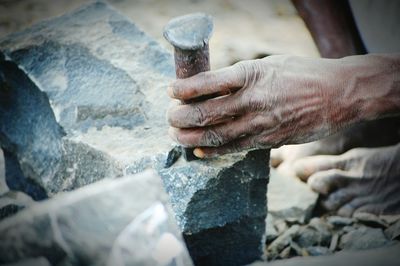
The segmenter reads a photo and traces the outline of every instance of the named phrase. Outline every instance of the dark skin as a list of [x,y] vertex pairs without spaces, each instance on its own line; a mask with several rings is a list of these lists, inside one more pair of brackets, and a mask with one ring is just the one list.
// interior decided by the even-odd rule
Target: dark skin
[[320,193],[323,197],[322,205],[329,211],[337,211],[338,215],[349,216],[356,212],[368,212],[376,214],[399,214],[399,210],[400,198],[398,194],[400,190],[400,165],[398,162],[400,158],[400,144],[391,146],[375,148],[354,148],[340,155],[320,155],[308,157],[300,159],[294,163],[294,167],[299,177],[307,182],[313,190]]
[[355,23],[349,4],[347,0],[291,0],[309,30],[313,38],[322,57],[327,58],[339,58],[352,55],[366,54],[366,50],[363,44],[359,33],[356,27]]
[[[181,101],[190,101],[204,95],[225,95],[190,104],[176,105],[169,110],[168,119],[171,126],[171,135],[186,147],[201,147],[205,158],[246,149],[276,147],[286,144],[301,143],[327,136],[355,122],[374,119],[388,115],[397,115],[399,111],[399,80],[397,76],[399,69],[399,55],[367,55],[335,59],[311,59],[292,56],[271,56],[264,59],[244,61],[223,69],[201,73],[190,78],[175,81],[169,89],[170,96]],[[373,90],[379,84],[381,91]]]
[[[400,114],[400,55],[365,55],[334,59],[312,59],[290,56],[272,56],[262,59],[242,62],[220,70],[201,73],[190,78],[175,81],[168,90],[172,98],[182,101],[194,100],[200,96],[217,94],[225,95],[190,104],[177,104],[168,111],[168,119],[171,126],[170,134],[174,140],[187,147],[195,147],[195,155],[201,158],[206,158],[249,149],[278,147],[284,144],[302,143],[322,138],[354,123],[376,119],[386,116],[396,116]],[[305,181],[317,172],[310,171],[302,176]],[[328,194],[335,190],[330,188],[324,188]],[[336,205],[332,205],[331,210],[340,209]],[[358,175],[363,177],[367,170]],[[400,177],[400,173],[391,173]],[[375,90],[378,85],[381,90]],[[335,189],[342,188],[338,185]]]
[[[353,212],[368,211],[376,214],[385,213],[400,213],[400,197],[392,193],[393,188],[400,188],[400,180],[396,176],[400,170],[393,166],[394,158],[398,158],[400,154],[389,151],[398,150],[398,146],[388,147],[400,143],[400,120],[397,116],[354,124],[329,137],[310,143],[299,145],[289,145],[271,151],[271,166],[276,167],[284,161],[280,169],[289,169],[310,185],[312,189],[320,193],[323,204],[328,211],[336,211],[341,215],[350,216]],[[323,58],[340,58],[346,56],[366,53],[349,6],[346,0],[294,0],[292,1],[309,30]],[[386,170],[391,168],[391,174]]]
[[[349,127],[361,121],[370,121],[385,116],[399,114],[399,90],[398,81],[393,78],[399,70],[399,56],[394,55],[380,56],[351,57],[337,60],[309,59],[286,56],[274,56],[260,60],[241,62],[235,66],[217,71],[203,73],[190,79],[174,82],[169,91],[171,97],[179,99],[193,99],[199,96],[217,93],[227,96],[212,99],[194,104],[175,107],[169,111],[169,120],[172,126],[170,133],[173,138],[185,146],[196,147],[195,154],[199,157],[210,157],[232,152],[256,148],[278,147],[284,144],[302,143],[322,138]],[[361,195],[360,191],[369,191],[372,182],[360,182],[352,177],[366,177],[369,172],[367,168],[355,175],[356,163],[361,161],[348,156],[344,157],[351,162],[346,169],[335,169],[336,165],[331,165],[326,174],[332,182],[325,182],[324,178],[319,179],[321,170],[315,160],[309,160],[308,164],[296,163],[298,175],[310,184],[313,189],[326,196],[324,204],[328,210],[339,210],[354,199],[349,195]],[[326,35],[321,29],[312,37],[322,40],[329,38],[338,39],[338,35],[349,36],[353,34],[336,31],[336,35],[328,30],[349,22],[348,18],[337,19],[343,12],[327,12],[322,6],[320,19],[305,19],[307,25],[317,22],[327,27]],[[362,53],[363,46],[355,45],[358,39],[353,37],[352,41],[325,42],[316,40],[321,53],[326,56],[336,58],[350,53]],[[359,201],[364,204],[350,211],[338,211],[343,215],[349,215],[359,209],[377,213],[397,208],[380,208],[370,208],[368,201]],[[339,146],[350,148],[352,146],[343,143],[356,143],[351,139],[346,142],[341,134],[336,134],[337,153],[345,152]],[[362,152],[355,153],[357,158],[367,157],[368,153]],[[387,160],[382,151],[378,157],[380,162]],[[340,21],[332,26],[329,22],[329,17]],[[377,202],[384,197],[369,197]],[[338,175],[336,170],[348,171],[344,174]],[[321,23],[321,18],[328,18],[328,22]],[[389,194],[381,190],[374,194]],[[330,204],[333,198],[340,204]],[[392,176],[391,182],[400,181]],[[328,46],[319,45],[324,43],[332,44]],[[376,86],[383,89],[376,92]]]
[[[322,57],[327,58],[340,58],[352,55],[365,54],[366,50],[362,42],[354,21],[349,4],[346,0],[292,0],[292,1],[310,32],[315,42]],[[271,166],[276,167],[284,161],[289,164],[298,159],[303,157],[321,154],[337,155],[357,147],[376,147],[392,145],[400,142],[400,121],[396,118],[386,118],[352,125],[329,137],[306,145],[286,146],[280,149],[271,151]],[[382,133],[382,128],[386,129]]]

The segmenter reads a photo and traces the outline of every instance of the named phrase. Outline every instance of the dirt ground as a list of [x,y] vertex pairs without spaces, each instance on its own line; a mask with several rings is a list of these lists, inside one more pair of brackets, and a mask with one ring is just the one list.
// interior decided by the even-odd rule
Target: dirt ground
[[[165,24],[173,17],[193,12],[204,12],[212,15],[214,19],[214,33],[210,42],[211,66],[214,69],[226,66],[240,60],[251,59],[267,54],[291,54],[315,57],[319,56],[318,52],[306,27],[289,0],[252,0],[248,1],[236,0],[146,0],[110,0],[109,3],[128,17],[147,33],[163,44],[168,50],[173,51],[162,35],[162,30]],[[20,30],[41,20],[62,14],[90,1],[84,0],[60,0],[56,1],[42,0],[0,0],[0,38],[8,33]]]

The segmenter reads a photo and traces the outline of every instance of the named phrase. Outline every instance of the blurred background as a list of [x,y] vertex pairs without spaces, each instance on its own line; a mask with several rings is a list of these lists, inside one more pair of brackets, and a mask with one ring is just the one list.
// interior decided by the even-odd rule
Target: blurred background
[[[147,33],[161,43],[166,48],[172,52],[172,47],[165,41],[162,35],[162,30],[165,24],[173,17],[193,12],[204,12],[210,14],[214,17],[214,34],[210,41],[211,65],[212,69],[223,67],[241,60],[257,58],[270,54],[291,54],[315,57],[319,56],[317,49],[306,27],[289,0],[254,0],[248,1],[236,0],[110,0],[106,1],[128,17]],[[9,33],[20,30],[41,20],[60,15],[90,1],[86,0],[0,0],[0,38]]]

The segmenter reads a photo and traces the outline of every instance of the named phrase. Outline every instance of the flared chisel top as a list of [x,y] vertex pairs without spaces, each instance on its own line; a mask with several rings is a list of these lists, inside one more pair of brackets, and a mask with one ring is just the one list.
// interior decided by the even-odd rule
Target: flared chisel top
[[211,36],[213,29],[213,22],[211,16],[203,13],[195,13],[173,18],[164,28],[163,36],[175,47],[184,50],[196,50],[201,48],[205,46],[208,42]]

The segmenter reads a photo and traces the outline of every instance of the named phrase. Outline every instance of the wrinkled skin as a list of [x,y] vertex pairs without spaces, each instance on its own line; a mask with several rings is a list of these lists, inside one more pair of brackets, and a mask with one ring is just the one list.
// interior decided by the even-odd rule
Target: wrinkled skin
[[[197,147],[194,154],[199,157],[208,157],[255,148],[279,147],[284,144],[302,143],[318,139],[331,134],[355,122],[373,119],[382,115],[395,114],[399,113],[399,87],[396,75],[399,71],[399,56],[368,55],[349,57],[341,59],[313,59],[290,56],[271,56],[264,59],[240,62],[230,67],[215,71],[201,73],[190,78],[175,81],[168,90],[171,97],[183,101],[194,100],[198,97],[208,95],[211,99],[195,103],[173,106],[168,113],[168,119],[171,126],[170,136],[185,147]],[[381,91],[372,90],[379,84]]]
[[[347,130],[357,123],[391,115],[398,117],[400,113],[400,57],[396,55],[368,55],[350,57],[339,59],[311,59],[289,56],[273,56],[263,59],[240,62],[230,67],[215,71],[201,73],[190,78],[175,81],[168,90],[170,97],[182,101],[190,101],[190,104],[179,104],[178,100],[175,105],[169,109],[168,116],[171,137],[184,146],[195,147],[194,154],[201,158],[209,157],[256,148],[278,147],[284,144],[303,143],[323,138],[343,129]],[[359,211],[365,211],[377,213],[400,213],[399,190],[399,146],[389,148],[367,149],[355,149],[338,156],[315,157],[296,161],[294,165],[298,176],[309,183],[314,190],[324,195],[324,206],[329,210],[348,216]],[[321,145],[317,142],[299,146],[308,147],[287,154],[293,158],[316,154],[329,147],[327,153],[340,154],[353,147],[354,139],[362,139],[366,136],[357,133],[360,127],[356,126],[351,134],[347,134],[351,138],[343,139],[340,134],[330,138],[335,145]],[[195,102],[196,98],[204,96],[211,98]],[[377,135],[383,134],[378,125]]]
[[[307,157],[308,168],[317,168],[321,162],[319,155],[337,155],[336,160],[333,156],[325,157],[331,161],[340,160],[343,165],[343,159],[350,160],[346,163],[355,166],[351,157],[341,155],[345,152],[357,147],[380,147],[392,145],[400,142],[400,119],[394,117],[360,123],[351,126],[333,135],[320,140],[309,143],[296,145],[286,145],[277,149],[271,150],[271,167],[279,167],[278,171],[293,173],[293,165],[299,165],[302,158]],[[355,23],[352,12],[347,1],[311,0],[292,0],[295,6],[310,32],[317,46],[321,56],[327,58],[339,58],[347,56],[366,53]],[[354,200],[379,202],[371,212],[387,211],[393,208],[393,193],[386,197],[388,187],[398,187],[399,179],[392,176],[388,178],[377,175],[376,186],[369,186],[376,183],[366,179],[362,181],[342,182],[338,193],[332,189],[325,196],[329,199],[330,192],[338,202],[345,201],[351,193],[355,192]],[[391,159],[385,154],[380,154],[376,159],[382,165],[391,164]],[[338,204],[339,214],[350,215],[355,208],[341,208],[343,204]],[[314,172],[311,184],[315,184],[319,177],[325,175]],[[366,202],[361,208],[368,209],[371,205]],[[369,173],[367,171],[360,175],[368,177]],[[308,177],[300,174],[302,179],[306,179]],[[335,210],[328,204],[329,210]],[[325,184],[322,180],[319,184]],[[363,153],[366,157],[368,153]],[[326,185],[322,187],[326,190]],[[378,184],[386,184],[382,186]]]
[[325,208],[330,211],[337,211],[339,215],[350,216],[355,212],[369,212],[377,214],[400,214],[400,143],[394,146],[375,148],[355,148],[339,156],[321,155],[300,159],[295,162],[294,167],[296,174],[310,185],[312,189],[325,196],[322,203]]

